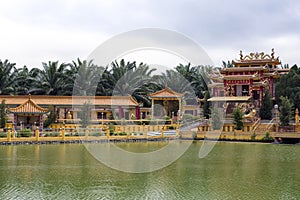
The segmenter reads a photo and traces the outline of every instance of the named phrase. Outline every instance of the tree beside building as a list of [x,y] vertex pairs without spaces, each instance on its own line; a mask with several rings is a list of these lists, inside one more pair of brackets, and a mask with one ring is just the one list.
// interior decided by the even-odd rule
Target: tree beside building
[[261,119],[271,120],[272,118],[272,102],[270,94],[268,90],[267,89],[264,93],[264,95],[262,101],[262,105],[260,111],[260,115]]

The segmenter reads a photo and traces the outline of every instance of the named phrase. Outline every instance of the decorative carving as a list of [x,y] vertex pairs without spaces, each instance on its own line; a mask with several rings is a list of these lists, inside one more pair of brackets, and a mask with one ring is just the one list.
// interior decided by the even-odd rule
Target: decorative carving
[[243,60],[243,57],[242,50],[240,50],[240,60]]
[[226,96],[230,96],[230,86],[227,86],[226,89]]
[[234,86],[231,86],[231,92],[230,96],[234,96],[235,92]]
[[[261,60],[268,59],[272,59],[276,58],[274,57],[275,51],[274,53],[274,48],[272,48],[271,53],[270,55],[266,54],[263,52],[257,53],[259,52],[252,52],[248,55],[244,56],[242,55],[242,51],[240,51],[240,59],[241,61],[248,60]],[[276,59],[278,59],[277,57]]]
[[254,109],[249,113],[244,115],[244,118],[254,118],[256,115],[256,110]]

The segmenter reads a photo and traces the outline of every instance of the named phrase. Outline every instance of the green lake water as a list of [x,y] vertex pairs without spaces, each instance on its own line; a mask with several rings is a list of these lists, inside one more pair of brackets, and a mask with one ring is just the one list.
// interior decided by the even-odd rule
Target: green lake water
[[[122,172],[109,168],[94,158],[82,144],[30,145],[0,146],[0,199],[300,199],[300,145],[285,145],[242,143],[231,143],[219,142],[205,158],[200,159],[197,154],[203,142],[194,142],[183,156],[169,166],[153,172],[136,174]],[[164,146],[166,142],[137,142],[139,143],[118,144],[119,147],[135,152],[153,151]]]

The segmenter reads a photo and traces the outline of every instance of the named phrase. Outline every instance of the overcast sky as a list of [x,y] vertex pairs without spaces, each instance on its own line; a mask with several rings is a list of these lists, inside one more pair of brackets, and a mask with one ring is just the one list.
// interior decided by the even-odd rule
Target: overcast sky
[[253,0],[249,1],[193,0],[178,1],[174,0],[107,0],[99,1],[53,0],[49,1],[33,0],[8,0],[0,2],[0,23],[1,27],[0,36],[0,60],[8,59],[12,62],[17,63],[18,68],[24,65],[31,67],[41,67],[41,62],[54,61],[69,62],[78,58],[85,59],[98,45],[112,37],[123,32],[141,28],[153,27],[173,30],[188,36],[202,46],[216,65],[221,65],[222,60],[231,60],[239,57],[239,49],[248,54],[252,52],[263,52],[270,53],[272,48],[276,49],[274,54],[279,57],[283,64],[300,64],[300,1],[275,1]]

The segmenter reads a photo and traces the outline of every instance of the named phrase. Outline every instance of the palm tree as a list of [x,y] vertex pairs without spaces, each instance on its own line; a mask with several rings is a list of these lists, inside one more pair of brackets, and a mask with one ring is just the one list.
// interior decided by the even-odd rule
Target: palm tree
[[14,87],[15,93],[19,95],[23,95],[28,94],[32,86],[33,85],[34,85],[36,81],[36,77],[38,74],[40,69],[34,68],[30,70],[26,67],[28,66],[23,66],[23,68],[18,68],[16,74],[15,85]]
[[16,75],[16,70],[15,63],[11,63],[7,60],[6,59],[3,63],[0,59],[0,94],[13,94],[14,92],[14,87]]
[[159,86],[158,90],[159,89],[162,89],[167,86],[168,87],[176,92],[181,93],[192,92],[191,88],[191,84],[187,81],[185,77],[180,74],[179,72],[172,70],[165,70],[167,71],[160,74],[162,75],[155,75],[154,78]]
[[191,83],[194,79],[194,75],[197,71],[197,66],[193,66],[192,68],[190,62],[188,65],[184,65],[180,64],[177,66],[176,66],[175,70],[183,76],[187,81]]
[[73,67],[77,72],[75,75],[74,80],[73,94],[81,96],[86,96],[86,95],[90,96],[96,94],[96,90],[102,74],[104,70],[104,68],[93,64],[92,61],[85,61],[87,60],[82,61],[78,60],[78,65]]
[[209,67],[210,66],[197,66],[197,68],[194,74],[193,75],[193,79],[191,83],[191,85],[192,85],[196,95],[198,96],[196,97],[203,98],[204,96],[206,91],[207,93],[208,89],[208,85],[210,82],[209,78],[208,77],[208,72],[206,71],[210,70]]
[[102,83],[104,88],[106,88],[108,93],[112,95],[118,95],[125,96],[130,95],[138,101],[144,103],[145,105],[149,105],[151,103],[148,94],[155,91],[153,89],[156,84],[150,75],[157,69],[151,69],[146,64],[140,63],[137,67],[135,62],[129,62],[125,64],[125,60],[121,59],[120,64],[116,61],[112,63],[112,67],[109,71],[107,67],[103,75],[103,79]]
[[187,65],[183,65],[181,64],[179,65],[175,68],[177,72],[181,74],[186,80],[187,82],[191,84],[193,88],[195,93],[199,98],[203,98],[206,91],[208,91],[208,86],[209,80],[207,76],[207,74],[211,67],[209,66],[193,66],[192,68],[190,63]]
[[38,70],[38,72],[37,77],[36,75],[37,80],[33,86],[33,88],[28,92],[37,94],[56,95],[64,95],[64,89],[66,77],[65,72],[67,65],[63,63],[59,65],[58,61],[54,62],[49,61],[47,65],[47,63],[42,63],[43,65],[43,70]]
[[119,80],[120,79],[128,72],[136,68],[136,63],[134,62],[127,62],[126,65],[124,60],[123,58],[120,62],[120,64],[116,61],[112,62],[111,65],[111,69],[108,67],[107,66],[103,74],[103,79],[100,83],[105,90],[106,95],[112,95],[115,86]]

